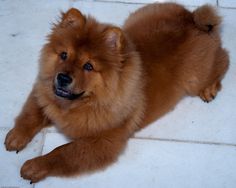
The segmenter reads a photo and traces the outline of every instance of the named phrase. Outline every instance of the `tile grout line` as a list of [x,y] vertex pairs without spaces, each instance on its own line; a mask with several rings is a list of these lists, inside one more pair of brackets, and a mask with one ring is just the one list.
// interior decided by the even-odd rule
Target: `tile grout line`
[[[89,2],[100,3],[98,2],[103,3],[112,3],[123,4],[138,5],[143,5],[150,4],[150,3],[134,2],[124,2],[121,0],[112,1],[102,0],[94,0]],[[230,7],[220,6],[219,1],[220,0],[216,0],[216,6],[219,8],[232,10],[236,9],[236,7]],[[69,0],[72,4],[77,1],[83,2],[87,2],[83,0]],[[183,5],[186,7],[198,7],[201,5]]]
[[45,142],[47,131],[45,128],[42,132],[43,133],[42,140],[42,146],[40,151],[39,154],[41,156],[43,152],[43,147],[44,149]]
[[[202,141],[186,140],[177,139],[165,138],[155,138],[141,137],[137,136],[139,137],[131,137],[131,139],[149,140],[163,141],[170,142],[186,143],[199,144],[212,145],[227,146],[236,147],[236,144],[230,143],[226,143],[206,141]],[[43,150],[45,142],[46,134],[54,133],[61,134],[63,134],[59,132],[54,130],[52,130],[44,129],[42,132],[43,136],[42,141],[42,147],[39,153],[39,155],[42,155]],[[0,127],[0,131],[9,131],[10,129],[11,128],[5,127]]]
[[140,5],[151,4],[149,3],[135,2],[126,2],[119,0],[112,1],[100,0],[94,0],[94,2],[110,3],[116,3],[125,4],[136,5]]
[[219,8],[232,10],[236,10],[236,7],[229,7],[219,6]]
[[133,139],[148,140],[160,141],[167,142],[175,142],[180,143],[195,144],[211,145],[223,146],[236,147],[236,144],[230,143],[222,143],[218,142],[202,141],[186,140],[176,139],[160,138],[153,138],[137,137],[130,137]]
[[[42,144],[41,148],[39,152],[39,156],[42,156],[43,148],[44,148],[45,140],[47,132],[46,128],[45,130],[44,128],[42,131],[43,136],[42,137],[42,142],[41,140]],[[34,183],[32,186],[32,188],[35,188],[36,184]]]
[[[116,1],[108,0],[93,0],[93,2],[96,2],[109,3],[125,4],[134,5],[145,5],[155,3],[163,3],[161,2],[157,2],[157,1],[145,3],[143,2],[127,2],[120,0],[114,0]],[[176,2],[176,3],[181,4],[185,7],[198,7],[202,5],[193,5],[180,3]],[[83,0],[76,0],[79,1],[85,1]],[[215,5],[217,6],[217,1]],[[166,2],[168,2],[167,0]]]
[[[236,147],[236,142],[235,144],[233,143],[216,142],[206,141],[202,141],[186,140],[176,139],[160,138],[155,138],[139,137],[139,136],[137,137],[133,136],[135,137],[130,137],[130,139],[135,139],[146,140],[150,140],[163,141],[170,142],[187,143],[197,144],[214,145],[227,146]],[[46,130],[46,134],[49,133],[49,134],[52,133],[63,134],[61,133],[56,131]]]

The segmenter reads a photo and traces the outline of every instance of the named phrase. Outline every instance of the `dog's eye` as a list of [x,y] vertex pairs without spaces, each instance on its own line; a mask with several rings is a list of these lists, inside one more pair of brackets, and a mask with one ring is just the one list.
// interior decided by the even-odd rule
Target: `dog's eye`
[[87,71],[92,71],[93,69],[93,67],[91,63],[88,62],[83,65],[83,69]]
[[60,57],[64,62],[67,58],[67,52],[63,52],[60,54]]

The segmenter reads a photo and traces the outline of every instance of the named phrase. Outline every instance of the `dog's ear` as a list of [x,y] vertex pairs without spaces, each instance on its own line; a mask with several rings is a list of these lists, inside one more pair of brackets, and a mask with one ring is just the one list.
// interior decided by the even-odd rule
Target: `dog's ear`
[[75,8],[73,8],[69,9],[66,13],[62,13],[62,19],[61,24],[60,22],[61,27],[83,27],[83,26],[85,23],[86,19],[79,10]]
[[121,49],[123,45],[124,38],[123,33],[121,29],[117,27],[110,27],[112,28],[108,28],[105,32],[105,40],[108,45],[112,48],[117,50],[121,50]]

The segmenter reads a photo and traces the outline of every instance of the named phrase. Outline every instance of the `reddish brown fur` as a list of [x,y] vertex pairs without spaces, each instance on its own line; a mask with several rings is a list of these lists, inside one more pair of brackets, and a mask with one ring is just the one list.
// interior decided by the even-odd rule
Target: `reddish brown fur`
[[[210,6],[204,6],[199,8],[192,13],[177,4],[169,3],[148,5],[131,14],[125,23],[123,29],[110,25],[99,23],[91,17],[84,17],[77,9],[72,9],[63,15],[62,21],[55,26],[47,44],[43,47],[40,63],[40,69],[37,81],[21,113],[16,120],[15,127],[8,134],[5,142],[7,150],[22,150],[36,133],[52,121],[63,133],[73,140],[72,142],[57,148],[46,155],[27,161],[20,170],[23,178],[36,182],[48,176],[70,176],[93,171],[104,168],[116,160],[125,147],[128,139],[133,133],[171,110],[181,98],[187,95],[199,96],[205,101],[210,102],[221,88],[221,80],[228,68],[228,53],[222,48],[218,28],[221,19]],[[85,92],[82,98],[70,101],[62,98],[56,97],[53,92],[54,79],[58,72],[68,72],[75,80],[71,88],[75,93]],[[83,71],[82,67],[89,59],[95,69],[90,72]],[[67,51],[68,58],[65,63],[59,58],[61,51]]]

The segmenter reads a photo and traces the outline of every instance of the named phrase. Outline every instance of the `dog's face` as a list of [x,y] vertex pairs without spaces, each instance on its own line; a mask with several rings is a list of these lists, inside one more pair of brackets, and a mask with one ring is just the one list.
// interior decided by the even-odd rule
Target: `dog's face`
[[122,32],[120,29],[109,25],[100,24],[90,17],[86,18],[76,9],[70,9],[67,13],[63,14],[61,22],[54,27],[51,35],[49,35],[49,42],[43,48],[40,67],[39,79],[45,85],[45,90],[50,97],[58,101],[62,101],[66,100],[71,101],[79,101],[96,99],[100,101],[105,101],[119,90],[119,75],[122,70],[123,62],[122,48],[124,40]]

